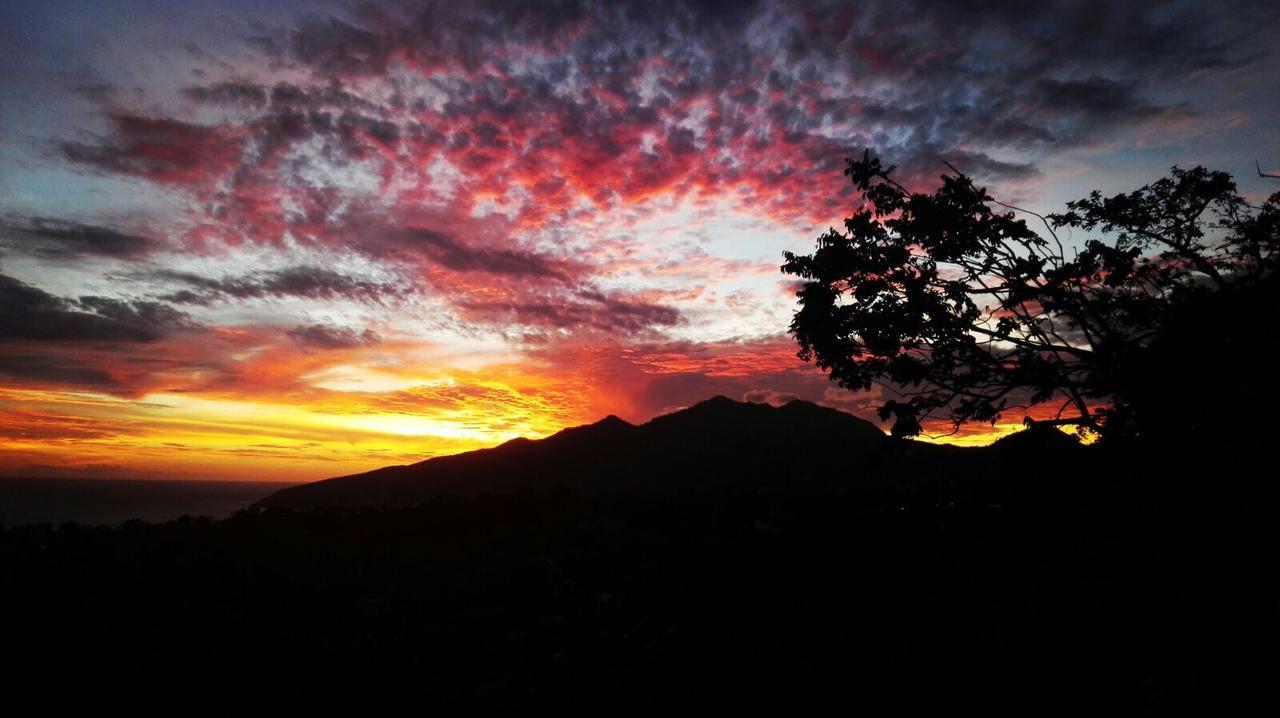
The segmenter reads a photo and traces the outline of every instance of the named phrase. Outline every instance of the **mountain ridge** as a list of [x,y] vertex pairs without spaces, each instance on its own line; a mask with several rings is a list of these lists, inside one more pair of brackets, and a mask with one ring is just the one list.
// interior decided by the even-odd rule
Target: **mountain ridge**
[[315,482],[277,491],[250,508],[306,508],[417,505],[446,494],[465,497],[561,487],[587,493],[667,493],[729,487],[752,489],[791,481],[901,482],[914,466],[922,476],[940,478],[962,464],[999,462],[1000,449],[964,449],[893,440],[872,423],[841,411],[797,399],[779,407],[715,397],[634,425],[612,414],[591,424],[565,428],[543,439],[516,438],[497,446]]

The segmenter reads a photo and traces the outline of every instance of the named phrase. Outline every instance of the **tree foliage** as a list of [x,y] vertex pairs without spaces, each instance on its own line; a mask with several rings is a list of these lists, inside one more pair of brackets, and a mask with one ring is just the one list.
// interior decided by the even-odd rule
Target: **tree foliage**
[[[786,254],[782,271],[805,280],[790,329],[800,346],[799,356],[827,370],[832,380],[853,391],[882,386],[894,394],[880,409],[899,437],[920,434],[926,418],[944,416],[956,426],[969,421],[995,422],[1002,414],[1049,402],[1052,423],[1077,425],[1105,436],[1142,434],[1132,399],[1133,367],[1152,360],[1153,347],[1175,352],[1162,338],[1179,319],[1261,286],[1272,285],[1280,236],[1280,192],[1258,206],[1245,201],[1228,173],[1173,167],[1171,175],[1130,193],[1106,197],[1097,192],[1068,204],[1065,212],[1043,216],[1000,203],[954,167],[934,193],[910,192],[870,153],[849,162],[845,172],[864,199],[861,208],[844,221],[844,231],[831,229],[820,237],[812,255]],[[1234,303],[1226,311],[1251,311],[1250,307]],[[1019,214],[1034,218],[1035,230]]]

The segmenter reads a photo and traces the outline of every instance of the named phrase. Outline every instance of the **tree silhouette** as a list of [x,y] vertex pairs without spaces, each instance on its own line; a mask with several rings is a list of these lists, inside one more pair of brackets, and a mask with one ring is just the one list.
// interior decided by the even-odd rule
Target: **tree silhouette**
[[[926,417],[945,415],[955,427],[970,421],[993,422],[1005,412],[1051,402],[1056,412],[1047,424],[1073,424],[1106,437],[1141,436],[1145,430],[1133,396],[1135,368],[1179,350],[1162,338],[1174,325],[1187,342],[1184,317],[1213,310],[1252,313],[1254,304],[1221,305],[1225,297],[1259,297],[1257,286],[1273,286],[1280,232],[1280,192],[1258,206],[1246,202],[1227,173],[1174,167],[1171,175],[1130,193],[1104,197],[1098,192],[1067,205],[1067,212],[1044,216],[999,202],[954,167],[933,194],[908,191],[869,151],[859,160],[849,160],[846,172],[864,200],[843,231],[832,229],[818,238],[813,255],[786,254],[782,271],[805,280],[790,330],[800,344],[799,356],[829,371],[831,380],[854,391],[882,385],[895,395],[880,408],[881,419],[892,419],[895,436],[919,435]],[[1034,231],[1017,213],[1035,217],[1043,233]],[[1075,230],[1084,237],[1063,236],[1063,230]]]

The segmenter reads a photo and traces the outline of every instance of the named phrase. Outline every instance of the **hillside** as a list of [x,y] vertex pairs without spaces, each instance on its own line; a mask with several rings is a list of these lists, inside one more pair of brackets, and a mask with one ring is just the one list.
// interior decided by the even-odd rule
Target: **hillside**
[[329,506],[413,506],[440,495],[471,496],[560,487],[589,492],[666,492],[734,485],[770,484],[782,479],[812,479],[853,475],[884,450],[890,441],[875,425],[842,412],[798,400],[778,408],[717,397],[637,426],[611,416],[593,424],[565,429],[542,440],[514,439],[497,447],[430,459],[408,466],[396,466],[285,489],[261,501],[259,507],[309,508]]

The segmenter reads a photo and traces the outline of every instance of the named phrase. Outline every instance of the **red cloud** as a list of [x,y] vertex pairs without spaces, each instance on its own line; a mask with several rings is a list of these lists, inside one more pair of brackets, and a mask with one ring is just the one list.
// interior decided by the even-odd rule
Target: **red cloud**
[[68,160],[104,171],[141,177],[161,184],[208,185],[225,177],[238,161],[243,143],[239,131],[227,128],[192,124],[169,118],[151,117],[112,111],[107,116],[114,132],[99,144],[61,142],[62,152]]

